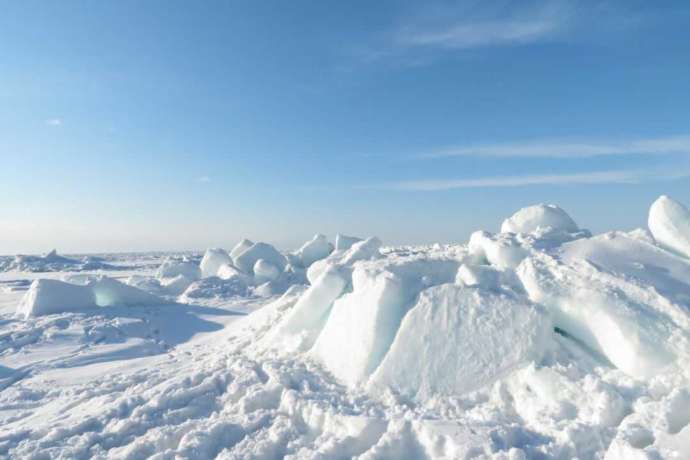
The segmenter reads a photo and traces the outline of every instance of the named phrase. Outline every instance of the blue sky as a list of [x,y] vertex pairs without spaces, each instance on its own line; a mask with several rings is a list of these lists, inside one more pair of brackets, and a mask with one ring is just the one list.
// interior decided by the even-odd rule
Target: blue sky
[[497,230],[502,219],[520,207],[539,202],[559,203],[584,227],[597,231],[645,226],[648,205],[662,192],[690,205],[690,6],[685,2],[243,2],[147,1],[4,2],[0,29],[0,253],[39,252],[54,248],[64,252],[188,249],[232,245],[243,236],[291,248],[317,232],[380,236],[386,243],[462,242],[475,229]]

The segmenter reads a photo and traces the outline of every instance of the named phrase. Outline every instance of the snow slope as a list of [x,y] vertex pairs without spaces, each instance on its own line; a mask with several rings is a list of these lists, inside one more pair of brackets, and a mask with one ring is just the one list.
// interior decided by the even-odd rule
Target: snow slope
[[103,263],[132,267],[127,270],[40,274],[17,271],[0,274],[0,458],[223,458],[228,459],[323,458],[632,459],[690,459],[690,259],[683,249],[689,220],[681,205],[663,197],[650,208],[649,231],[613,232],[592,236],[555,205],[538,205],[522,209],[504,221],[500,233],[476,232],[466,244],[384,248],[378,239],[337,236],[334,246],[320,234],[296,251],[282,253],[268,244],[243,240],[232,251],[214,250],[205,254],[131,256],[131,260],[104,259]]

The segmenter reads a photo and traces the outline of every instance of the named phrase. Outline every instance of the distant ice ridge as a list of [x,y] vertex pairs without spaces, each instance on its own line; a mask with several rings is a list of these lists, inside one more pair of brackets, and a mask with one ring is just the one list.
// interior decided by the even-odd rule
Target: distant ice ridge
[[73,271],[100,270],[115,270],[119,267],[105,263],[97,258],[87,256],[80,259],[74,259],[58,255],[55,249],[50,252],[42,256],[28,255],[18,255],[13,258],[0,259],[0,272],[13,271],[40,272]]

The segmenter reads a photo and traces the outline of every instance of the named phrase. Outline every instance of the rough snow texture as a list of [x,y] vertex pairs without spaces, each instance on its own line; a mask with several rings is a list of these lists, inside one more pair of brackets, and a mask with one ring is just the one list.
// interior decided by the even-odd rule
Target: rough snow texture
[[649,228],[656,241],[663,246],[672,250],[690,259],[690,211],[680,203],[664,195],[657,199],[652,205],[650,209],[648,222]]

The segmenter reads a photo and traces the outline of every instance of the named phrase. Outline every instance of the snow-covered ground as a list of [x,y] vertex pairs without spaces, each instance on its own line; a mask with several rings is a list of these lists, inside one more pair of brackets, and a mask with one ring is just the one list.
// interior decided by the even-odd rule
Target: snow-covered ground
[[294,252],[282,253],[266,243],[243,240],[235,248],[207,250],[205,254],[142,254],[63,257],[56,254],[0,259],[0,458],[234,458],[239,459],[312,458],[643,459],[690,459],[690,212],[681,204],[662,196],[650,209],[648,229],[591,235],[555,205],[536,205],[519,211],[502,222],[500,233],[475,232],[466,244],[386,248],[378,239],[318,235]]

